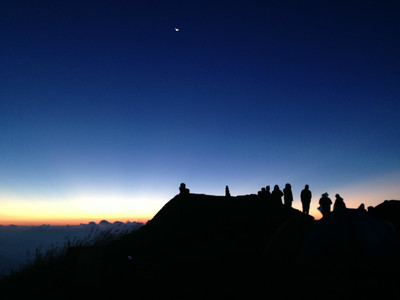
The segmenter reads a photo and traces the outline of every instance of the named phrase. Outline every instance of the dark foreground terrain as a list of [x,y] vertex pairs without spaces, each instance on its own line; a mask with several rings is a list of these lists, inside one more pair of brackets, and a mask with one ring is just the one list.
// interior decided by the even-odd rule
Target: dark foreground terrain
[[273,205],[256,195],[224,197],[195,194],[182,194],[176,196],[159,211],[156,216],[138,231],[120,237],[107,243],[101,243],[88,247],[69,247],[65,254],[26,268],[0,282],[1,299],[214,299],[399,299],[400,259],[400,201],[386,201],[368,212],[364,210],[347,209],[333,213],[319,221],[294,209],[280,205]]

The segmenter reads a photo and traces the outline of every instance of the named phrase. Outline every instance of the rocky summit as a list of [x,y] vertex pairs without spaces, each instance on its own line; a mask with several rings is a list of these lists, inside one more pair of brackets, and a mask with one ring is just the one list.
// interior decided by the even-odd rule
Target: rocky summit
[[[69,247],[61,256],[29,266],[1,281],[2,299],[38,298],[43,299],[116,299],[121,298],[174,299],[334,299],[392,297],[399,297],[398,285],[400,261],[400,240],[398,228],[394,221],[400,219],[399,211],[400,201],[392,201],[367,210],[345,209],[333,212],[319,221],[293,208],[269,201],[261,195],[229,196],[214,196],[191,193],[183,186],[180,194],[172,199],[141,229],[109,241],[85,247]],[[390,204],[390,209],[384,208]]]

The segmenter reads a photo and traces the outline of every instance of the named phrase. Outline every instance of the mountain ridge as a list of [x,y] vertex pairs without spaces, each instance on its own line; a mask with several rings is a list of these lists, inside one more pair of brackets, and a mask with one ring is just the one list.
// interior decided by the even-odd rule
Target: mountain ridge
[[[72,247],[67,250],[66,255],[46,264],[16,275],[0,282],[5,294],[10,293],[10,299],[20,296],[39,296],[43,299],[69,299],[78,293],[86,298],[95,299],[131,295],[153,299],[214,299],[227,298],[234,299],[267,298],[271,295],[279,294],[281,298],[293,298],[306,299],[313,298],[308,291],[310,280],[319,284],[313,287],[317,299],[322,295],[344,297],[363,295],[379,296],[397,292],[397,269],[400,265],[397,244],[400,235],[383,221],[386,211],[394,212],[400,201],[383,202],[370,212],[349,209],[342,212],[335,212],[319,221],[293,208],[269,202],[259,195],[229,196],[217,196],[186,193],[177,195],[167,202],[153,218],[136,232],[124,235],[107,243],[85,247]],[[341,230],[358,238],[369,233],[374,227],[364,222],[372,218],[395,241],[391,247],[395,254],[390,256],[366,257],[354,261],[346,256],[349,250],[353,255],[359,246],[353,241],[345,241],[338,258],[335,251],[317,253],[312,264],[299,264],[298,257],[310,235],[325,236],[327,227],[331,232],[338,232],[338,228],[328,226],[332,220],[339,220]],[[367,231],[357,232],[347,225],[355,220]],[[364,281],[370,283],[368,294],[361,286]],[[360,268],[370,277],[358,273]],[[376,288],[373,284],[374,280],[379,284]],[[330,284],[321,279],[326,277]],[[334,290],[331,284],[338,285]],[[379,218],[373,214],[380,214]]]

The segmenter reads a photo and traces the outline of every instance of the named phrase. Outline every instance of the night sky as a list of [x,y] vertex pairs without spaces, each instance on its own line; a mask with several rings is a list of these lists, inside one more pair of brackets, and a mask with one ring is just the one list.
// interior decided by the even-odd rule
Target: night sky
[[400,4],[396,1],[49,1],[17,1],[1,1],[0,9],[0,224],[69,223],[84,221],[149,219],[178,192],[179,184],[184,181],[191,192],[223,195],[228,184],[232,195],[256,193],[262,186],[291,183],[295,199],[294,206],[300,208],[299,193],[307,183],[314,194],[310,212],[318,219],[317,202],[321,193],[340,194],[349,207],[376,205],[386,199],[400,199]]

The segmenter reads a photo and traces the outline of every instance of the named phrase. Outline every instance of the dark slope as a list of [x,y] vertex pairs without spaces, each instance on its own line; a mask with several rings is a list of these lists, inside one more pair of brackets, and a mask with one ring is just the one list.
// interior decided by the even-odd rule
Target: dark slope
[[[266,246],[272,234],[285,222],[290,219],[300,219],[310,227],[314,224],[312,217],[306,216],[294,209],[281,206],[274,206],[255,195],[232,197],[225,197],[191,194],[177,196],[164,206],[160,211],[140,232],[142,237],[137,249],[132,249],[132,256],[136,259],[134,268],[146,276],[140,286],[150,290],[153,278],[163,278],[158,284],[165,292],[165,296],[184,299],[202,297],[208,299],[214,299],[228,297],[234,299],[258,294],[261,285],[264,271],[263,256]],[[156,293],[153,297],[158,298],[160,294]]]
[[[144,226],[137,232],[123,236],[109,243],[68,249],[67,254],[49,263],[38,266],[13,278],[1,282],[2,299],[19,299],[24,297],[46,299],[116,299],[120,298],[173,299],[253,299],[284,298],[288,299],[333,298],[366,298],[398,293],[397,283],[400,251],[396,248],[375,257],[364,256],[359,259],[349,259],[344,252],[358,253],[360,246],[352,241],[371,234],[375,227],[384,228],[397,243],[399,237],[391,231],[391,227],[371,214],[347,211],[343,215],[335,213],[318,222],[296,210],[282,205],[275,205],[256,195],[232,197],[211,196],[198,194],[179,194],[171,200]],[[299,254],[309,251],[321,236],[329,242],[327,252],[313,256],[312,263],[299,262]],[[341,256],[336,255],[337,242],[328,238],[332,233],[341,236],[339,229],[351,238]],[[353,224],[365,229],[355,232]],[[374,243],[380,245],[377,238]]]
[[[122,237],[106,245],[97,245],[85,248],[70,248],[65,256],[28,272],[19,275],[6,283],[13,294],[11,300],[17,292],[24,296],[39,296],[43,299],[55,297],[67,299],[77,293],[88,298],[105,298],[134,293],[138,297],[158,299],[192,299],[200,297],[209,299],[246,297],[257,292],[256,287],[261,285],[262,261],[264,249],[271,235],[286,221],[292,218],[299,218],[311,226],[313,222],[312,217],[306,216],[294,209],[280,206],[274,206],[256,195],[229,197],[212,196],[196,194],[185,194],[174,197],[144,226],[137,232]],[[24,285],[25,289],[18,289],[19,285]]]
[[375,207],[369,207],[368,212],[375,216],[392,224],[396,227],[398,233],[400,234],[400,201],[398,200],[385,200],[384,202],[380,204]]
[[[178,195],[165,205],[155,216],[143,230],[147,231],[152,237],[163,239],[183,239],[201,235],[208,239],[210,232],[216,233],[221,231],[225,233],[232,232],[240,233],[244,231],[250,235],[257,235],[257,233],[272,233],[265,230],[275,230],[277,225],[289,218],[302,215],[299,211],[281,206],[274,207],[267,202],[254,195],[232,197],[212,196],[196,194],[190,194],[188,195]],[[228,239],[232,240],[232,236]]]

